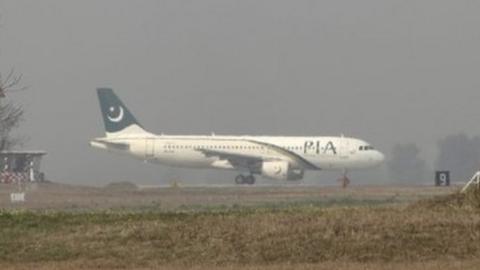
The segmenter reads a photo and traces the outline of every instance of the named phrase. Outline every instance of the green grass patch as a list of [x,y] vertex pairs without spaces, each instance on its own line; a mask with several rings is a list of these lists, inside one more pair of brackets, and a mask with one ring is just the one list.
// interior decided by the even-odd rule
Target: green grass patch
[[312,201],[308,200],[291,203],[272,204],[268,203],[258,206],[235,206],[195,207],[190,206],[173,211],[154,209],[138,211],[66,212],[51,211],[41,212],[22,211],[18,212],[6,211],[0,212],[0,261],[14,263],[82,261],[101,261],[111,266],[140,266],[181,264],[186,265],[228,265],[232,264],[261,265],[293,263],[297,264],[336,261],[361,262],[421,261],[441,259],[447,256],[458,259],[473,258],[480,256],[480,214],[475,208],[461,207],[429,207],[430,202],[418,203],[412,206],[394,205],[385,200],[359,200],[344,198],[338,201]]

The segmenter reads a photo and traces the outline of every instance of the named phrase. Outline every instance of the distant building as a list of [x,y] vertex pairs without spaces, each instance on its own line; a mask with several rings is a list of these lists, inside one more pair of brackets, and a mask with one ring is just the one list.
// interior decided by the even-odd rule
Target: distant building
[[43,151],[0,151],[0,183],[8,183],[31,182],[43,182],[45,179],[45,174],[40,170],[41,164],[41,160],[47,153]]

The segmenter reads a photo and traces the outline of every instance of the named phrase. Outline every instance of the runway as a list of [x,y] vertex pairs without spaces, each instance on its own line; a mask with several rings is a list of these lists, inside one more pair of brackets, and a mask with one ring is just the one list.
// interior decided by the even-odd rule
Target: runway
[[345,189],[335,186],[308,186],[296,185],[274,186],[236,186],[228,185],[179,187],[157,186],[113,185],[109,187],[92,187],[50,183],[32,184],[25,187],[26,193],[26,203],[11,204],[9,194],[19,189],[15,186],[7,185],[0,185],[0,208],[7,209],[13,209],[83,211],[115,209],[127,209],[138,211],[145,209],[163,211],[189,208],[193,209],[215,207],[278,205],[296,203],[313,204],[319,206],[381,204],[407,203],[424,198],[453,193],[461,187],[397,186],[352,186]]

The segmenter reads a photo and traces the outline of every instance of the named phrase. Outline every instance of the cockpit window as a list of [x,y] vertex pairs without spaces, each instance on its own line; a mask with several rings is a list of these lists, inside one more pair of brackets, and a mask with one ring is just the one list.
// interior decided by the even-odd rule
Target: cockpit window
[[366,145],[368,146],[360,146],[359,149],[361,151],[367,151],[376,149],[372,146]]
[[363,151],[364,149],[363,145],[362,147],[361,145],[359,148],[359,151]]

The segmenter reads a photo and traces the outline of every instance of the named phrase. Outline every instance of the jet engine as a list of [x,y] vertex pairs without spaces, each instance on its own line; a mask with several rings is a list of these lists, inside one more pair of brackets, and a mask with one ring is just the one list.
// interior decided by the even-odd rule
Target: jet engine
[[303,178],[304,172],[303,170],[291,169],[289,162],[285,161],[264,161],[262,164],[261,173],[263,177],[271,179],[280,180],[299,180]]

